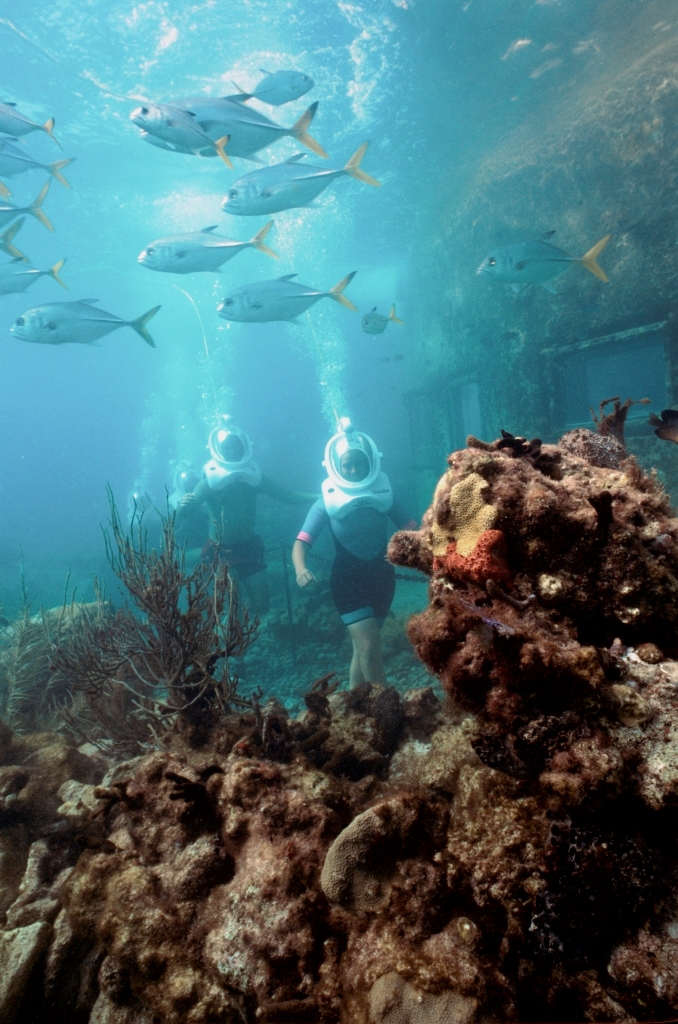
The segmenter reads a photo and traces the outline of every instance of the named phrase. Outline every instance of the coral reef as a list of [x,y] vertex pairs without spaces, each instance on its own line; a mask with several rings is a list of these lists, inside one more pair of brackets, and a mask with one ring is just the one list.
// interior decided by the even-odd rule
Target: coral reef
[[[599,466],[599,449],[582,433],[578,450],[507,435],[454,452],[420,530],[399,532],[390,543],[391,559],[429,574],[429,606],[410,621],[409,634],[416,651],[447,693],[443,703],[429,686],[406,692],[367,683],[347,692],[333,675],[323,675],[304,693],[303,710],[293,715],[276,699],[253,690],[248,703],[226,703],[201,742],[177,723],[162,748],[123,760],[112,746],[102,751],[52,733],[21,736],[0,725],[0,1018],[10,1024],[26,1019],[41,1024],[446,1024],[534,1021],[656,1021],[678,1014],[678,659],[678,526],[661,485],[627,457],[614,467]],[[503,571],[492,575],[491,554]]]

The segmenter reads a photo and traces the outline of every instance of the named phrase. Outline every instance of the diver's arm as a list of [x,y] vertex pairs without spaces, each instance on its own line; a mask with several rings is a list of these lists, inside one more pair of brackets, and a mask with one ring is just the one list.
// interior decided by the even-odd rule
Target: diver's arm
[[316,578],[312,572],[306,568],[306,552],[308,545],[303,541],[296,539],[292,549],[292,560],[296,575],[296,582],[301,588],[312,582],[317,582]]
[[388,514],[388,516],[397,528],[399,530],[410,530],[417,529],[417,521],[395,499],[393,505]]
[[265,475],[262,475],[259,491],[264,494],[285,503],[299,505],[306,505],[313,502],[318,498],[318,494],[312,494],[288,489],[277,484]]
[[209,486],[206,480],[201,480],[194,492],[184,495],[181,500],[177,509],[175,517],[175,527],[179,527],[190,518],[205,501],[209,494],[210,490]]

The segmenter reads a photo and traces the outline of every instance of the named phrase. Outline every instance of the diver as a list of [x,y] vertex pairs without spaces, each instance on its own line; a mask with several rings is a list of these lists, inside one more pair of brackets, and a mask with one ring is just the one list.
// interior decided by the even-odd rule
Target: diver
[[254,530],[258,495],[263,494],[289,504],[307,504],[316,495],[291,490],[278,485],[264,475],[252,456],[252,442],[243,430],[232,423],[230,416],[222,416],[220,425],[210,432],[208,443],[211,458],[203,467],[203,477],[193,491],[180,497],[175,520],[176,528],[181,528],[203,504],[209,513],[211,545],[217,548],[219,556],[227,563],[234,579],[242,585],[249,607],[257,614],[265,614],[269,608],[269,591],[266,570],[264,541]]
[[336,549],[330,580],[332,596],[336,607],[349,632],[353,646],[349,685],[354,687],[363,682],[387,685],[382,656],[380,630],[389,611],[395,592],[395,569],[385,558],[390,518],[399,529],[412,521],[397,507],[388,477],[381,470],[381,454],[369,436],[356,430],[347,418],[340,420],[340,429],[327,444],[323,463],[328,475],[322,486],[322,496],[311,508],[293,546],[292,557],[298,585],[304,587],[317,579],[306,566],[306,551],[315,541],[325,525],[329,525]]
[[[195,510],[189,519],[184,519],[182,526],[176,529],[178,542],[185,547],[187,558],[190,564],[198,561],[210,539],[210,521],[207,510],[204,506],[199,510]],[[178,463],[173,476],[173,490],[167,499],[168,509],[176,514],[184,497],[194,492],[199,484],[203,473],[187,460],[183,460]]]

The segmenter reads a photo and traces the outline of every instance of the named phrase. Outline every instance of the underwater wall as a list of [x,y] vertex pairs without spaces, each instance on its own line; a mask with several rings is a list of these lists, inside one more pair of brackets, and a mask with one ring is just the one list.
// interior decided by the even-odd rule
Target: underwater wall
[[[466,434],[480,432],[489,440],[503,429],[554,441],[564,429],[591,421],[589,407],[623,390],[622,399],[649,397],[656,411],[677,400],[678,329],[675,319],[677,277],[675,195],[678,160],[678,40],[670,31],[676,5],[623,2],[596,4],[584,39],[570,33],[568,45],[542,44],[549,36],[520,39],[503,56],[506,63],[523,61],[524,78],[532,89],[550,82],[530,111],[476,150],[478,155],[439,179],[428,245],[430,258],[419,265],[421,310],[415,321],[418,382],[406,398],[412,420],[413,446],[419,448],[429,433],[428,455],[418,454],[422,496],[428,492],[441,467],[435,451],[463,446]],[[490,250],[554,232],[550,241],[578,258],[608,233],[613,237],[598,259],[610,281],[604,283],[577,265],[555,280],[555,295],[534,284],[515,293],[510,287],[474,273]],[[672,447],[657,442],[647,426],[629,430],[630,447],[649,465],[658,465],[675,492]],[[524,84],[506,82],[517,108],[525,105]],[[431,419],[431,401],[436,413],[432,439],[425,423]],[[647,409],[635,413],[644,424]]]

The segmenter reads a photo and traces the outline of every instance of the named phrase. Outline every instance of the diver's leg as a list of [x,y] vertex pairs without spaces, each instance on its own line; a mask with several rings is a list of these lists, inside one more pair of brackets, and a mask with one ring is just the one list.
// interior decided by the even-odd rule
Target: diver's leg
[[349,674],[349,683],[351,690],[361,683],[365,681],[361,665],[359,648],[355,638],[351,633],[351,625],[348,629],[351,636],[352,644],[352,656]]
[[252,613],[260,616],[265,614],[269,611],[270,605],[270,599],[267,572],[264,570],[247,577],[242,580],[242,584],[247,600],[248,605]]
[[373,616],[347,625],[353,643],[354,655],[351,666],[351,685],[353,685],[353,661],[357,657],[361,678],[357,682],[366,681],[377,684],[387,685],[386,676],[382,658],[381,642],[379,628],[377,621]]

